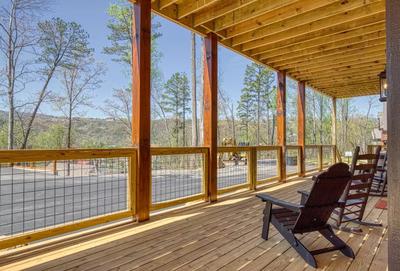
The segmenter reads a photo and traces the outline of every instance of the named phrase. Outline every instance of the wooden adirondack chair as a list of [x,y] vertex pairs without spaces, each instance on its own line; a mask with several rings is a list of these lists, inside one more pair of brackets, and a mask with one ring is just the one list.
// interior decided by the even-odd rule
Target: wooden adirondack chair
[[379,158],[381,147],[377,147],[375,153],[371,154],[360,154],[360,148],[356,147],[354,153],[350,171],[352,175],[351,179],[342,196],[341,200],[346,203],[334,210],[332,218],[336,223],[337,227],[343,230],[350,231],[362,231],[358,228],[353,228],[341,227],[342,224],[352,221],[361,225],[376,226],[382,226],[382,224],[376,223],[371,223],[363,221],[363,217],[368,200],[368,198]]
[[373,196],[387,196],[387,153],[385,153],[387,152],[381,153],[379,161],[377,166],[376,173],[373,179],[370,194],[368,195]]
[[[341,204],[339,200],[351,178],[348,165],[343,163],[339,163],[330,167],[327,171],[320,174],[314,178],[314,183],[311,190],[307,196],[303,196],[300,204],[295,204],[277,199],[266,194],[262,194],[256,195],[266,203],[264,213],[262,233],[262,238],[268,241],[269,226],[271,222],[280,233],[303,258],[309,264],[314,267],[318,267],[314,255],[332,251],[339,250],[345,255],[354,259],[354,254],[351,248],[339,238],[336,236],[331,227],[327,222],[330,217],[333,210]],[[329,241],[333,244],[333,247],[324,248],[312,251],[310,251],[296,238],[295,234],[301,234],[318,231]],[[272,208],[273,204],[279,208]]]

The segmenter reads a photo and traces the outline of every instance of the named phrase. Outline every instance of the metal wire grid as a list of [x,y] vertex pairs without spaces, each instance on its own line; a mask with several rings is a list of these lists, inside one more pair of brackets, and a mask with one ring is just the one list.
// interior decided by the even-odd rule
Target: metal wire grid
[[257,175],[256,177],[257,181],[261,181],[272,177],[277,177],[278,175],[278,170],[277,166],[278,164],[277,155],[277,151],[275,150],[257,150]]
[[287,150],[286,148],[286,172],[288,175],[298,173],[298,158],[299,152],[297,148],[295,149],[288,148]]
[[6,237],[27,232],[40,230],[101,215],[127,210],[127,158],[109,158],[103,159],[57,161],[55,165],[53,161],[44,161],[32,163],[0,164],[0,235]]
[[310,171],[313,170],[318,169],[318,148],[312,147],[307,147],[306,145],[305,150],[305,167],[306,171]]
[[196,195],[203,193],[203,154],[181,154],[177,155],[153,155],[152,160],[152,204],[156,203],[173,200],[185,197]]
[[332,153],[332,147],[330,146],[323,146],[322,149],[322,156],[323,166],[328,166],[332,165],[332,158],[333,160]]
[[247,183],[248,179],[248,171],[247,160],[248,162],[247,156],[248,158],[247,152],[242,152],[235,154],[230,153],[232,152],[221,152],[217,154],[219,158],[217,174],[217,179],[218,189],[221,189]]

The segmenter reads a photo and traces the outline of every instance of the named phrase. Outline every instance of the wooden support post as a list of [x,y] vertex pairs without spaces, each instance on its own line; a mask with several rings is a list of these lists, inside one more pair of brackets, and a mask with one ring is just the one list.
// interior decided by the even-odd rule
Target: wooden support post
[[203,72],[204,80],[204,92],[203,96],[204,100],[204,128],[203,132],[204,136],[204,146],[209,147],[209,164],[208,181],[209,179],[208,188],[208,198],[211,203],[217,200],[217,167],[218,163],[217,152],[217,133],[218,111],[218,104],[217,100],[218,96],[218,70],[217,72],[218,64],[218,40],[216,34],[210,33],[204,40],[204,74]]
[[400,208],[398,207],[400,204],[400,127],[399,123],[400,119],[400,32],[400,22],[399,18],[400,10],[400,0],[386,0],[386,40],[387,66],[388,90],[387,109],[388,139],[388,188],[388,244],[388,267],[390,271],[400,270]]
[[305,114],[306,110],[305,105],[306,107],[305,100],[305,83],[303,80],[302,82],[298,82],[297,104],[298,114],[298,130],[297,134],[298,140],[297,139],[299,147],[300,145],[299,158],[300,162],[299,169],[299,175],[301,176],[305,176]]
[[286,71],[278,71],[277,76],[278,81],[277,100],[277,144],[281,146],[281,155],[282,161],[281,159],[280,174],[280,180],[285,182],[286,178],[286,154],[285,156],[286,150]]
[[318,148],[318,165],[319,171],[322,171],[323,169],[323,149],[322,145],[319,145]]
[[248,179],[249,189],[252,190],[256,190],[257,182],[257,152],[256,147],[251,147],[249,152],[247,154],[248,159],[247,163],[248,161],[247,167],[248,165]]
[[336,163],[336,152],[337,142],[337,116],[336,118],[337,112],[337,102],[336,97],[332,97],[332,116],[331,114],[332,122],[332,133],[331,131],[332,143],[333,147],[332,148],[332,160],[333,164]]
[[134,5],[134,9],[132,21],[132,36],[133,40],[132,53],[132,144],[137,147],[137,151],[136,184],[136,196],[135,200],[137,221],[144,221],[149,219],[149,215],[151,202],[151,164],[150,141],[150,128],[151,116],[150,112],[151,90],[150,86],[151,76],[151,1],[143,0],[137,0]]

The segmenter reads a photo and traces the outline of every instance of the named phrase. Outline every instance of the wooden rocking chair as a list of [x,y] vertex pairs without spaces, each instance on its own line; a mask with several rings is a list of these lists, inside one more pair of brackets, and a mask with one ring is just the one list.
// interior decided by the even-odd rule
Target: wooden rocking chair
[[341,227],[342,224],[352,221],[361,225],[376,226],[382,226],[382,224],[376,223],[371,223],[363,221],[363,217],[367,203],[369,194],[379,158],[381,148],[377,147],[374,154],[360,154],[360,148],[357,146],[354,153],[350,171],[352,175],[351,179],[342,196],[341,200],[346,203],[335,209],[331,218],[336,222],[336,226],[342,230],[354,232],[360,232],[361,228],[353,228]]
[[[268,241],[269,226],[271,222],[280,233],[302,257],[307,263],[316,268],[317,264],[314,255],[339,250],[345,255],[354,259],[354,254],[351,248],[338,237],[336,236],[331,227],[327,222],[330,217],[333,210],[342,204],[339,200],[351,178],[348,165],[343,163],[339,163],[330,167],[327,171],[322,173],[314,178],[314,183],[311,190],[307,196],[303,196],[300,204],[295,204],[277,199],[266,194],[262,194],[256,195],[266,203],[264,213],[262,233],[262,238]],[[334,245],[331,247],[310,251],[296,238],[295,234],[302,234],[317,231]],[[273,204],[279,206],[278,208],[272,208]]]
[[377,166],[376,173],[373,179],[371,188],[369,196],[381,196],[379,197],[387,196],[387,153],[385,152],[380,154],[380,158]]

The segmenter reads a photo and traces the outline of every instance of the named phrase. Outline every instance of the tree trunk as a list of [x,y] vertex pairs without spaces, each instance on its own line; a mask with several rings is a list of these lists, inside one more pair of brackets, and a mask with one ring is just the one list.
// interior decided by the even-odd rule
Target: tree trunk
[[198,146],[199,142],[198,141],[198,132],[197,113],[197,84],[196,79],[197,81],[196,64],[196,34],[192,32],[192,146]]
[[27,127],[25,133],[21,149],[26,149],[31,130],[32,130],[33,123],[36,117],[38,111],[42,103],[46,96],[46,94],[47,88],[54,73],[55,69],[55,67],[53,67],[50,71],[47,78],[45,83],[40,93],[39,98],[32,113]]
[[16,5],[14,0],[12,4],[11,12],[9,20],[8,33],[8,63],[7,68],[8,90],[8,100],[9,104],[8,123],[8,149],[14,149],[14,139],[15,135],[14,134],[15,114],[14,95],[15,79],[14,75],[15,75],[14,59],[15,45],[12,38],[13,28],[13,24],[16,14]]

